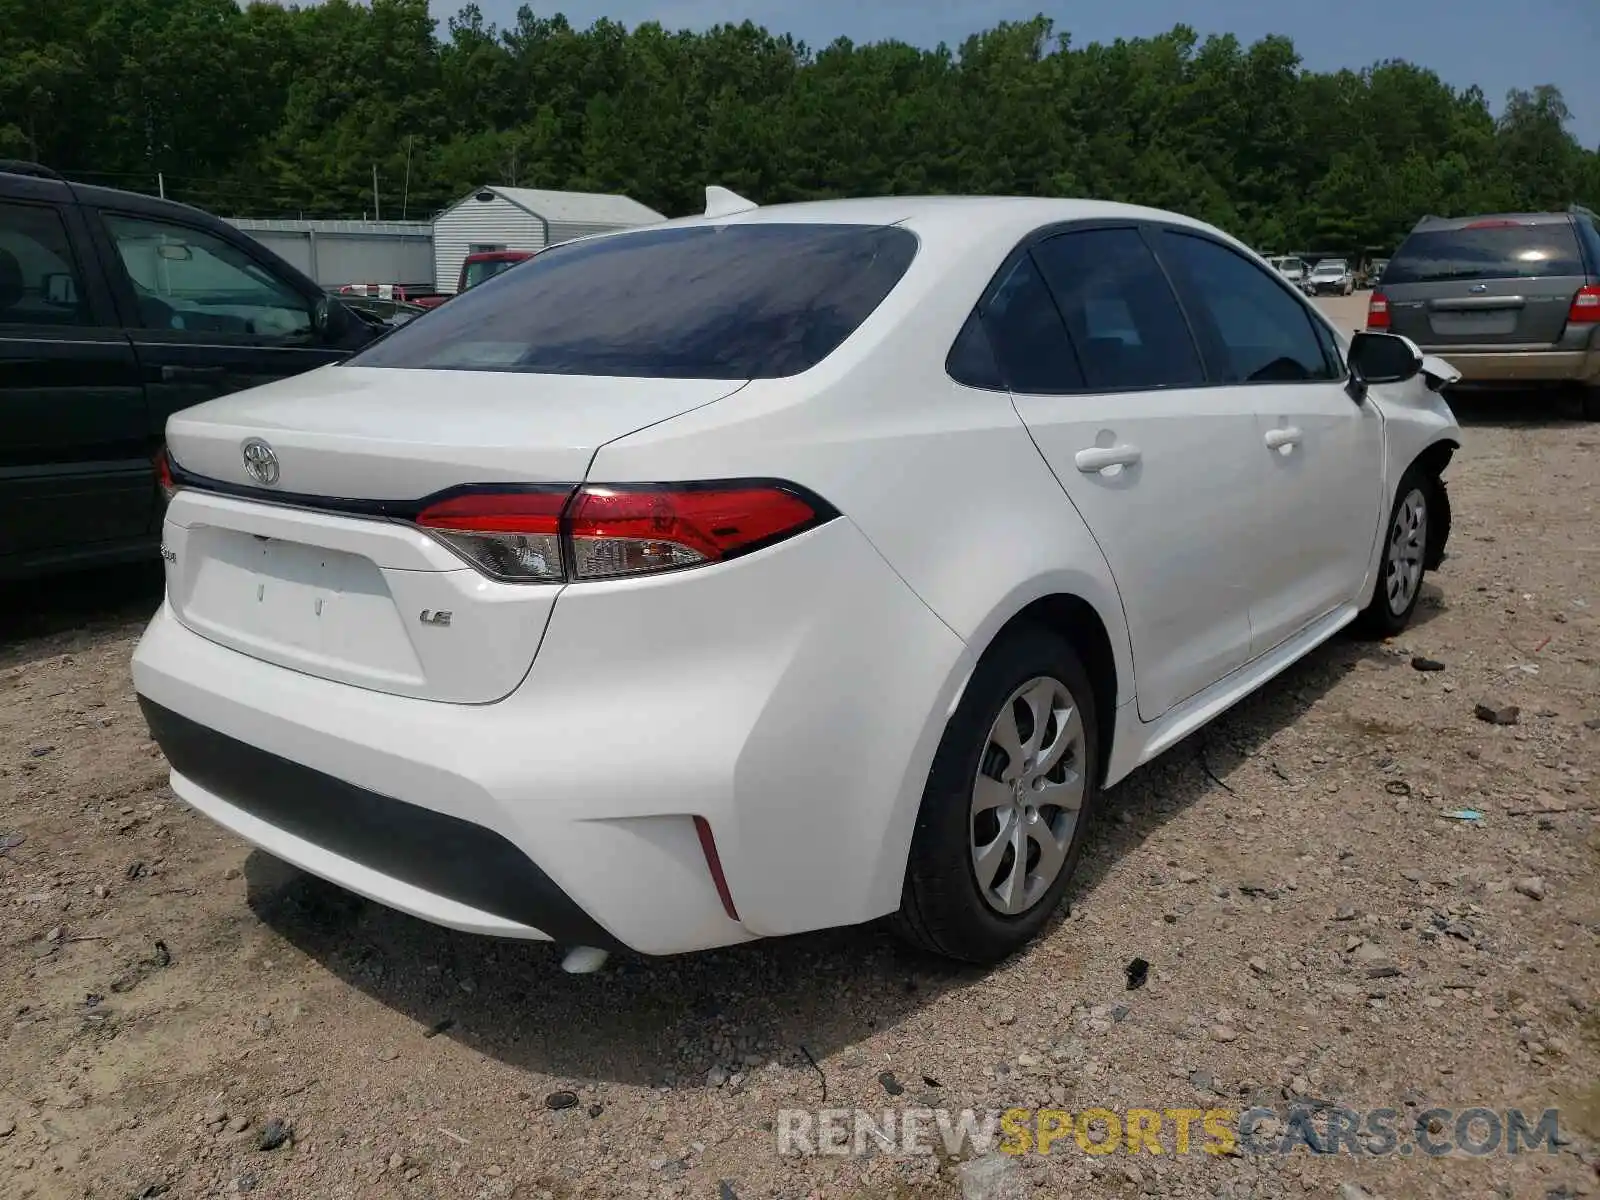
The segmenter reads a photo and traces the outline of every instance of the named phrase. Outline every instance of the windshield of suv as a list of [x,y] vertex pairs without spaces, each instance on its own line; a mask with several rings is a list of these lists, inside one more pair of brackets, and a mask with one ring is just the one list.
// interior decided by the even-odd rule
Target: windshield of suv
[[1577,238],[1570,224],[1564,221],[1536,224],[1509,222],[1415,232],[1404,242],[1383,272],[1386,285],[1467,279],[1512,279],[1585,274],[1585,269]]
[[468,291],[346,361],[352,366],[526,372],[594,376],[723,379],[779,378],[803,372],[826,358],[872,313],[904,275],[918,249],[915,234],[896,226],[752,223],[648,229],[574,242],[540,252],[538,269],[508,272]]

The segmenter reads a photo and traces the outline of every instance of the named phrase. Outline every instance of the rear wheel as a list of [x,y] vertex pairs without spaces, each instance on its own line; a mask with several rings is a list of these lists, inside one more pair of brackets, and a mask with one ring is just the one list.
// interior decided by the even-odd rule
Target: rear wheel
[[1098,791],[1098,720],[1088,675],[1068,641],[1047,630],[1028,626],[1006,635],[982,659],[945,731],[926,785],[912,844],[896,927],[911,942],[946,957],[979,964],[999,961],[1025,944],[1049,921],[1064,894],[1081,853],[1084,831]]
[[1590,385],[1582,389],[1580,393],[1580,409],[1581,415],[1584,420],[1600,422],[1600,385]]
[[1397,634],[1409,624],[1419,600],[1428,557],[1429,522],[1436,481],[1413,466],[1402,477],[1386,529],[1385,541],[1373,598],[1358,620],[1363,632],[1376,637],[1388,637]]

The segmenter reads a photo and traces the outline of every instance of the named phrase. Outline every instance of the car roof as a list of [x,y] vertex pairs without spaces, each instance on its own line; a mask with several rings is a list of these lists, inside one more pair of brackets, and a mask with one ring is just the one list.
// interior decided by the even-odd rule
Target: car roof
[[1502,221],[1526,225],[1535,225],[1571,223],[1572,215],[1564,212],[1547,213],[1497,213],[1448,218],[1431,216],[1425,216],[1414,226],[1413,231],[1432,230],[1455,231],[1483,222]]
[[207,211],[177,201],[124,190],[75,182],[68,179],[55,179],[0,170],[0,177],[13,192],[26,191],[31,197],[67,204],[81,203],[154,217],[181,217],[191,223],[225,231],[234,228]]
[[1071,222],[1118,221],[1157,221],[1206,232],[1250,254],[1248,246],[1218,229],[1185,215],[1147,207],[1099,200],[1008,196],[890,196],[824,200],[762,206],[716,216],[697,215],[597,236],[624,237],[670,227],[730,227],[738,225],[830,223],[876,227],[899,226],[915,234],[923,244],[918,257],[924,264],[949,264],[968,259],[987,263],[990,270],[1024,239],[1049,226]]
[[908,225],[916,228],[977,223],[995,231],[1013,233],[1018,237],[1041,226],[1059,222],[1090,220],[1156,220],[1208,230],[1212,227],[1184,215],[1146,207],[1099,200],[1011,196],[891,196],[811,201],[763,206],[721,216],[696,215],[664,223],[678,226],[771,223],[830,223],[876,225]]

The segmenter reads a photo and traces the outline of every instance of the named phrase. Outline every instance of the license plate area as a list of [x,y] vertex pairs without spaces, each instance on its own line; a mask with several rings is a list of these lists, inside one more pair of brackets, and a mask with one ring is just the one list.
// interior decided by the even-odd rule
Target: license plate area
[[422,665],[400,621],[398,609],[382,572],[370,559],[344,551],[213,527],[191,530],[186,558],[191,572],[179,618],[197,631],[251,655],[321,675],[333,675],[374,685],[418,686],[425,680]]
[[1473,311],[1436,311],[1431,314],[1431,326],[1435,334],[1450,337],[1489,337],[1512,335],[1516,329],[1518,309],[1484,309]]

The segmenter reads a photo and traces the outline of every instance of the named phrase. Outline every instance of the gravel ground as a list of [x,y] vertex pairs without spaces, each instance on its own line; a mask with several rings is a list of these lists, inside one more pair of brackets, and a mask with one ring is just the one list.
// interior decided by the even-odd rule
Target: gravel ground
[[[668,961],[616,960],[598,976],[564,976],[551,949],[456,935],[373,906],[276,864],[175,802],[134,701],[126,662],[160,586],[154,571],[94,576],[0,596],[0,847],[0,1014],[0,1194],[9,1197],[697,1197],[1316,1196],[1563,1197],[1600,1195],[1600,886],[1600,637],[1600,428],[1565,421],[1559,406],[1527,399],[1460,406],[1468,442],[1450,472],[1457,521],[1448,562],[1431,580],[1413,629],[1391,645],[1336,641],[1111,793],[1066,916],[1028,953],[992,972],[955,970],[908,952],[875,930],[843,931]],[[1405,1133],[1428,1108],[1561,1109],[1559,1144],[1519,1155],[1186,1154],[1088,1156],[1069,1137],[1049,1155],[779,1157],[773,1131],[780,1109],[822,1107],[836,1107],[1200,1109],[1305,1104],[1397,1109]],[[1151,964],[1143,987],[1130,991],[1125,970],[1135,956]],[[1480,720],[1476,706],[1520,710],[1512,725]],[[1360,296],[1335,304],[1342,324],[1359,322]]]

